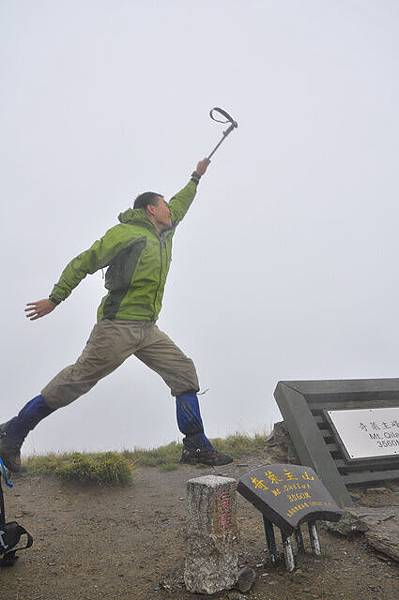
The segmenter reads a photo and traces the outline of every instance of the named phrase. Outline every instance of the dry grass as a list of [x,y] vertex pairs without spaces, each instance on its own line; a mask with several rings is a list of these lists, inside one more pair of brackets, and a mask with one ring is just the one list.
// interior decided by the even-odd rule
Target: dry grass
[[[134,471],[138,466],[157,467],[164,471],[171,471],[178,468],[182,445],[175,442],[153,449],[143,449],[137,448],[120,452],[82,453],[78,452],[68,453],[53,453],[42,456],[34,456],[27,458],[24,462],[25,471],[32,474],[50,475],[69,480],[95,482],[101,485],[125,485],[131,483]],[[236,458],[258,453],[265,447],[267,434],[256,434],[252,436],[240,433],[236,433],[225,438],[218,438],[211,441],[217,449]]]

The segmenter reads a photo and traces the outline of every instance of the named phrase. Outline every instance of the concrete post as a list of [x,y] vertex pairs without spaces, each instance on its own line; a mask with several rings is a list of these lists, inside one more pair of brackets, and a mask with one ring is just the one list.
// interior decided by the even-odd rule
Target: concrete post
[[236,584],[238,577],[238,537],[237,514],[236,483],[235,479],[211,475],[191,479],[187,483],[187,515],[186,556],[184,576],[185,585],[189,592],[211,594],[231,588]]

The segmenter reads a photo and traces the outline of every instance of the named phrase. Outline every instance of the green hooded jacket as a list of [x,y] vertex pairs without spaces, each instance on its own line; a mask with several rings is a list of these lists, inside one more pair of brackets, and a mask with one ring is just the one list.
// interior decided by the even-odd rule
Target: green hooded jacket
[[170,265],[172,252],[172,241],[176,226],[183,219],[195,196],[198,182],[194,178],[170,200],[169,205],[172,218],[173,228],[160,234],[148,218],[145,209],[129,209],[119,215],[120,223],[107,231],[103,237],[94,243],[91,247],[74,258],[65,268],[49,297],[54,304],[58,304],[67,298],[73,290],[87,274],[91,274],[104,267],[108,267],[105,276],[105,286],[108,292],[103,298],[97,312],[98,320],[106,319],[137,320],[155,321],[158,317],[161,308],[165,284]]

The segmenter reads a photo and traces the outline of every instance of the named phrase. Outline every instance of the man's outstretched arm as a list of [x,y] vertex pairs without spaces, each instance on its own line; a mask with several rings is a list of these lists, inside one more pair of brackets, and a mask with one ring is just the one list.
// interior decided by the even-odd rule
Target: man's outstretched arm
[[196,194],[197,186],[202,175],[204,175],[210,163],[209,159],[206,158],[200,161],[199,161],[189,183],[170,200],[169,205],[173,226],[177,225],[184,217],[188,210]]
[[108,265],[113,258],[125,247],[133,241],[130,228],[121,225],[117,225],[107,231],[105,235],[94,243],[89,249],[83,252],[69,262],[63,271],[58,282],[54,286],[48,298],[28,303],[25,309],[26,317],[33,321],[50,313],[60,303],[67,298],[76,286],[87,276]]

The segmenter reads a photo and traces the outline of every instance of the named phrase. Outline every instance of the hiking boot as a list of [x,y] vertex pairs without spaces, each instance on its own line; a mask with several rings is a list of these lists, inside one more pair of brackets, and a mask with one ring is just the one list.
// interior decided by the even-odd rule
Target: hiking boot
[[196,464],[202,464],[210,466],[220,466],[232,463],[233,459],[231,456],[221,453],[212,448],[210,449],[206,448],[206,449],[201,448],[193,449],[183,447],[180,463],[193,465]]
[[21,448],[21,444],[7,435],[7,427],[8,423],[4,423],[0,425],[0,455],[4,462],[6,466],[10,471],[15,473],[19,471],[21,467],[21,457],[20,452]]

